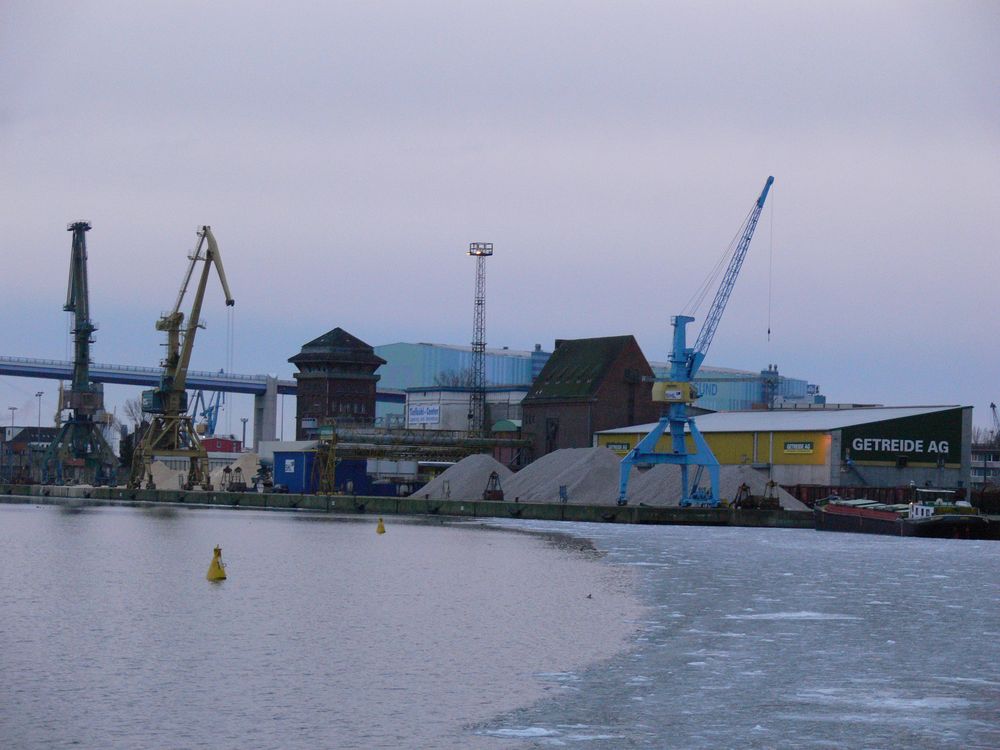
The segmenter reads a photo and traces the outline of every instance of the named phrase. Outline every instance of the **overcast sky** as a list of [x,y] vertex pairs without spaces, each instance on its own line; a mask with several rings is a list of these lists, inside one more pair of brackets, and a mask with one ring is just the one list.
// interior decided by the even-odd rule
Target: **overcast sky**
[[[155,366],[162,350],[154,322],[174,301],[199,224],[213,225],[235,299],[232,369],[290,377],[300,345],[338,325],[373,345],[404,341],[470,343],[475,262],[464,254],[472,240],[496,243],[487,269],[488,346],[551,347],[554,339],[634,333],[650,360],[667,359],[671,315],[679,313],[725,249],[770,174],[776,183],[706,364],[758,370],[776,362],[782,373],[817,383],[830,401],[973,405],[977,425],[989,425],[988,403],[1000,400],[998,329],[1000,286],[1000,3],[994,2],[294,2],[54,2],[7,0],[0,4],[0,218],[3,241],[0,355],[65,359],[71,355],[63,306],[70,249],[66,223],[83,217],[94,223],[88,239],[92,315],[99,325],[94,361]],[[192,367],[212,370],[228,366],[227,318],[220,286],[211,282]],[[55,408],[55,382],[0,378],[0,407],[18,406],[17,423],[34,423],[41,388],[45,422]],[[109,407],[138,390],[112,387]]]

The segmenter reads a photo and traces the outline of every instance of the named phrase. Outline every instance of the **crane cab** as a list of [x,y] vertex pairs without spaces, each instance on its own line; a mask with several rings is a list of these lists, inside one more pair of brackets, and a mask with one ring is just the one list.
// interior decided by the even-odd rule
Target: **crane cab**
[[693,385],[689,382],[664,381],[654,382],[652,389],[652,400],[655,402],[691,404],[697,399],[697,393]]

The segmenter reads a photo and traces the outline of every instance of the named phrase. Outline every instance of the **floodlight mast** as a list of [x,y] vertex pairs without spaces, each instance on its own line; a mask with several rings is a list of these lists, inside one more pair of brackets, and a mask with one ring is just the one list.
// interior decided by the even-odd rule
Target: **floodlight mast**
[[485,281],[485,260],[493,255],[493,243],[474,242],[469,245],[468,255],[476,258],[476,272],[472,350],[472,369],[469,417],[469,432],[477,436],[485,436],[487,432],[486,417],[485,339],[485,304],[486,300]]
[[[774,178],[770,175],[738,234],[739,238],[722,281],[694,346],[689,349],[686,344],[686,326],[695,319],[684,314],[670,318],[673,329],[673,345],[669,360],[671,364],[670,378],[653,384],[653,400],[669,404],[668,412],[648,434],[621,460],[618,505],[626,505],[630,470],[634,464],[648,465],[661,463],[676,464],[681,467],[682,490],[680,503],[682,507],[694,505],[714,507],[720,505],[719,486],[719,463],[696,426],[693,416],[688,416],[687,407],[698,398],[692,382],[706,356],[737,279]],[[669,430],[671,440],[671,453],[658,453],[655,448],[661,436]],[[710,488],[698,487],[704,468],[709,470]],[[685,427],[690,432],[696,450],[688,452],[685,437]],[[688,483],[688,470],[691,465],[697,468],[693,481]]]

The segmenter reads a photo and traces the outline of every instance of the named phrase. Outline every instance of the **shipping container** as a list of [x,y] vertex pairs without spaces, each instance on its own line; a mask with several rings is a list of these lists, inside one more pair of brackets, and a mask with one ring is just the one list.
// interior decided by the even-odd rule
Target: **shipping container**
[[313,494],[316,490],[316,478],[313,470],[316,455],[315,451],[275,451],[273,478],[275,485],[283,485],[290,493],[299,494]]

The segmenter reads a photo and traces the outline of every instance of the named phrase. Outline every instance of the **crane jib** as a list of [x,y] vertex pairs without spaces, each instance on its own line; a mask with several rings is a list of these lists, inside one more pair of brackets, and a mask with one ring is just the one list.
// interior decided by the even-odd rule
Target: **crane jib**
[[762,191],[740,233],[740,239],[700,332],[693,349],[694,353],[701,356],[692,361],[696,368],[688,374],[693,377],[697,367],[706,355],[733,289],[751,241],[770,188],[774,180],[773,176],[769,176]]
[[769,176],[767,180],[760,196],[757,201],[757,205],[759,208],[763,208],[767,195],[772,184],[774,180],[773,176]]

